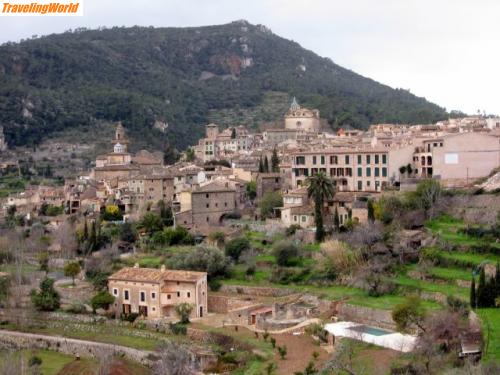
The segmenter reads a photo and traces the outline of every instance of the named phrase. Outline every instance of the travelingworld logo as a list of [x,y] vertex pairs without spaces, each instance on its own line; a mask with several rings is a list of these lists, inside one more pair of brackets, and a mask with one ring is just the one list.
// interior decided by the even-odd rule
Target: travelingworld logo
[[64,0],[57,2],[49,0],[40,0],[34,1],[24,0],[8,0],[0,4],[0,16],[83,16],[83,0]]

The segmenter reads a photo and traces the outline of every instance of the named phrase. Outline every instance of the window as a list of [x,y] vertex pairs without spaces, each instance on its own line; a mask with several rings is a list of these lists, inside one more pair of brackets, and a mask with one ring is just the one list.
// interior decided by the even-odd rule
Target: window
[[366,175],[367,177],[371,177],[371,169],[372,168],[368,167],[366,169]]
[[295,214],[294,217],[294,221],[297,222],[298,218]]
[[210,204],[208,202],[206,205],[206,208],[209,208],[210,206]]
[[207,192],[206,197],[207,198],[209,198],[209,194]]
[[345,155],[345,164],[350,164],[350,160],[349,155]]
[[227,202],[224,203],[225,207],[227,207]]
[[360,167],[358,168],[357,169],[357,175],[358,177],[362,177],[362,168]]
[[387,177],[387,169],[388,168],[384,167],[382,169],[382,177]]
[[313,164],[316,164],[317,162],[317,157],[315,156],[313,156]]
[[153,292],[151,294],[151,299],[154,299],[152,300],[156,299],[156,294],[157,293]]
[[383,155],[382,156],[382,162],[383,164],[387,164],[387,155],[385,154]]
[[169,293],[167,296],[167,299],[171,300],[169,299],[171,299],[171,295]]
[[379,155],[375,155],[375,164],[379,164]]
[[303,215],[301,218],[302,222],[306,222],[306,216]]
[[178,290],[177,295],[177,297],[180,297],[180,292]]
[[370,181],[367,181],[366,184],[367,187],[370,187],[371,183],[370,185]]
[[320,161],[323,166],[325,163],[325,156],[323,155],[320,157]]
[[374,175],[375,177],[379,177],[380,173],[380,171],[379,167],[375,167],[374,170]]
[[141,290],[140,295],[140,300],[141,302],[145,302],[145,292],[142,292]]
[[370,164],[371,162],[371,155],[366,155],[366,164]]
[[330,164],[338,164],[338,158],[335,154],[335,156],[330,156]]
[[129,292],[130,291],[126,290],[124,292],[124,300],[129,300]]
[[304,165],[305,163],[305,156],[297,156],[295,160],[296,161],[296,165]]
[[358,190],[361,191],[362,189],[362,181],[358,181],[357,186],[358,184]]
[[190,298],[191,294],[190,296],[190,292],[187,292],[187,298]]
[[362,164],[362,156],[361,155],[357,155],[357,162],[358,164]]
[[117,288],[113,288],[113,294],[114,296],[118,296],[118,289]]

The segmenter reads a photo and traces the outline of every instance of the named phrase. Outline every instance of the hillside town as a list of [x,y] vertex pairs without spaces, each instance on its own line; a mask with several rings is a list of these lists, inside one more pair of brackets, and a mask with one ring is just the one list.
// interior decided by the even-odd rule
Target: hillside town
[[[241,124],[225,128],[207,123],[204,138],[183,152],[178,161],[167,165],[162,154],[153,150],[129,151],[133,142],[122,123],[114,124],[114,138],[109,139],[109,152],[96,158],[90,170],[56,184],[30,184],[3,197],[0,254],[0,347],[42,352],[29,357],[33,372],[53,356],[52,348],[75,369],[87,360],[102,374],[113,374],[133,361],[136,373],[173,374],[217,373],[226,374],[422,374],[441,373],[451,366],[453,373],[497,373],[499,351],[500,259],[498,253],[500,198],[500,118],[479,116],[455,118],[423,125],[373,124],[365,131],[346,126],[334,131],[321,119],[319,111],[301,106],[295,97],[277,127],[254,133]],[[22,178],[24,171],[14,160],[3,164],[2,178]],[[8,147],[1,136],[2,152]],[[364,358],[364,370],[356,358]]]

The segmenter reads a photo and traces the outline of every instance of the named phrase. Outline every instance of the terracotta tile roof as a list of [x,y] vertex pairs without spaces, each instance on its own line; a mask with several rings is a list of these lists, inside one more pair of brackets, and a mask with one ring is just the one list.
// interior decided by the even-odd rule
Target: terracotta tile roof
[[196,189],[193,193],[197,193],[216,192],[230,192],[235,191],[235,189],[230,187],[228,183],[215,180],[215,181],[209,183]]
[[188,271],[180,270],[172,270],[164,269],[166,270],[148,268],[125,267],[110,276],[108,280],[122,280],[144,282],[150,282],[159,283],[163,281],[189,281],[193,282],[202,277],[207,276],[205,272]]

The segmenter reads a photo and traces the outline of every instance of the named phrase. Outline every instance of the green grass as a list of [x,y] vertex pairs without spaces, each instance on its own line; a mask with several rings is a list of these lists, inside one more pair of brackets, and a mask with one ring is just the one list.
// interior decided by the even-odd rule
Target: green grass
[[[286,285],[274,284],[266,282],[258,282],[254,280],[242,280],[228,279],[223,281],[223,284],[236,285],[261,286],[269,286],[277,288],[282,288],[291,289],[299,292],[316,294],[330,300],[337,300],[347,298],[349,304],[379,309],[390,310],[395,306],[405,301],[405,297],[400,295],[385,295],[378,297],[369,296],[364,290],[358,288],[343,286],[332,286],[322,287],[307,285]],[[432,301],[423,301],[424,306],[433,310],[441,308],[441,305]]]
[[[74,361],[74,356],[67,355],[56,352],[44,350],[39,350],[32,353],[36,355],[42,359],[41,370],[42,374],[47,375],[58,374],[65,365]],[[30,356],[32,355],[30,352]]]
[[429,269],[429,274],[433,277],[440,279],[453,281],[456,280],[465,280],[469,281],[472,279],[472,275],[471,270],[467,269],[454,268],[440,267],[433,267]]
[[467,225],[461,220],[445,215],[429,221],[425,224],[434,234],[438,235],[443,239],[454,244],[459,245],[471,246],[484,244],[486,243],[492,246],[500,248],[500,243],[494,243],[486,241],[483,239],[458,232],[459,228],[463,228]]
[[148,350],[153,351],[163,342],[159,339],[144,337],[140,337],[124,334],[125,327],[114,331],[106,330],[104,326],[102,332],[91,332],[75,329],[72,326],[71,329],[47,328],[33,328],[29,329],[29,332],[47,335],[58,336],[62,336],[70,338],[92,341],[130,347],[143,350]]
[[487,361],[488,360],[500,360],[500,308],[485,308],[483,309],[477,309],[476,311],[481,319],[482,320],[484,340],[488,343],[485,353],[483,353],[483,359]]
[[443,259],[453,261],[457,261],[466,264],[476,266],[480,265],[482,262],[487,261],[493,264],[500,262],[500,255],[489,254],[467,253],[441,251],[440,254]]
[[401,286],[411,289],[434,293],[442,293],[446,295],[452,295],[467,300],[469,295],[469,289],[460,287],[453,283],[438,283],[430,281],[425,281],[413,279],[405,275],[398,275],[392,279],[395,283]]

